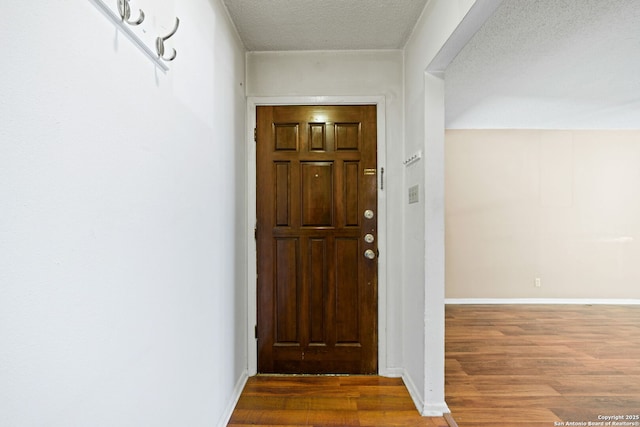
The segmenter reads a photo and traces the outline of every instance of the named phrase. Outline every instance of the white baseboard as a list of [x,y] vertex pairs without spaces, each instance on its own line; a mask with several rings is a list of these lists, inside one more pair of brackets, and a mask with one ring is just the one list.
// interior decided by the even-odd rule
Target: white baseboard
[[420,415],[427,417],[442,417],[446,413],[450,413],[449,409],[445,402],[437,404],[431,404],[425,405]]
[[414,403],[414,404],[421,415],[424,407],[424,404],[422,395],[417,388],[410,377],[405,369],[401,369],[402,373],[401,376]]
[[574,299],[552,298],[460,298],[445,298],[445,304],[454,305],[476,304],[474,305],[509,304],[556,304],[579,305],[640,305],[640,299],[582,299],[578,298]]
[[229,402],[217,427],[226,427],[228,424],[233,414],[235,408],[244,388],[249,377],[248,371],[244,371],[238,380],[234,388],[233,393]]
[[419,413],[423,416],[441,417],[446,413],[451,413],[445,402],[434,404],[428,404],[423,401],[422,395],[414,384],[406,370],[398,368],[398,371],[403,371],[401,376],[414,403]]
[[404,374],[405,370],[402,368],[387,368],[384,370],[377,373],[381,376],[391,378],[402,378]]

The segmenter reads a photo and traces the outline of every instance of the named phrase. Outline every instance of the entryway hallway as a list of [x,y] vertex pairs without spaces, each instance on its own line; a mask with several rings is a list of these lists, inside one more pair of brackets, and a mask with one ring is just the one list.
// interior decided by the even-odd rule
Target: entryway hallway
[[445,418],[420,416],[401,378],[388,378],[377,376],[256,376],[249,379],[227,427],[254,426],[349,426],[370,427],[391,426],[454,427],[456,424],[448,424]]

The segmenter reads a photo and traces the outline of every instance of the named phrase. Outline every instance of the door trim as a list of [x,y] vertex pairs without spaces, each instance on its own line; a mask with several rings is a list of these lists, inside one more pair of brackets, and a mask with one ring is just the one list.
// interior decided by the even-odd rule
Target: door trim
[[[386,101],[384,96],[306,96],[294,97],[247,97],[246,157],[247,161],[246,191],[247,201],[247,313],[247,345],[248,375],[257,374],[257,343],[255,338],[254,329],[257,322],[257,252],[254,231],[257,222],[256,213],[256,147],[254,139],[254,130],[256,126],[256,106],[264,105],[377,105],[377,167],[386,169]],[[377,190],[378,202],[378,247],[379,251],[378,264],[378,374],[382,376],[397,376],[387,365],[387,285],[386,230],[386,192],[380,189],[380,181],[378,180]],[[382,174],[378,173],[379,180]]]

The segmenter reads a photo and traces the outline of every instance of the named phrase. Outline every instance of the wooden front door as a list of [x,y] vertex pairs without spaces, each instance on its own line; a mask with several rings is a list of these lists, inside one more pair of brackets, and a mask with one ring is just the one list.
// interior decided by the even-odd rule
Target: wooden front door
[[338,373],[369,374],[377,372],[377,217],[376,106],[270,106],[257,108],[257,209],[258,309],[258,372],[263,373]]

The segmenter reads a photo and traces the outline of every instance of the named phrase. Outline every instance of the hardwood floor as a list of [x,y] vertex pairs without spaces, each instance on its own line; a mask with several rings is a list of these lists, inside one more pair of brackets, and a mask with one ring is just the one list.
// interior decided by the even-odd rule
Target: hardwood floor
[[[446,310],[446,401],[457,424],[461,427],[547,427],[565,425],[611,425],[640,426],[640,306],[516,305],[447,305]],[[249,379],[228,426],[414,426],[447,427],[446,419],[420,417],[401,379],[372,376],[257,376]],[[598,416],[623,416],[619,419],[602,420]]]
[[375,376],[257,376],[249,379],[228,425],[229,427],[260,426],[354,426],[369,427],[392,426],[449,427],[444,418],[424,417],[420,416],[401,379]]
[[624,417],[616,422],[629,422],[621,425],[640,425],[640,306],[507,305],[448,305],[446,309],[446,401],[459,427],[512,426],[547,427],[557,425],[570,425],[569,421],[589,423],[607,422],[597,417],[620,415]]

